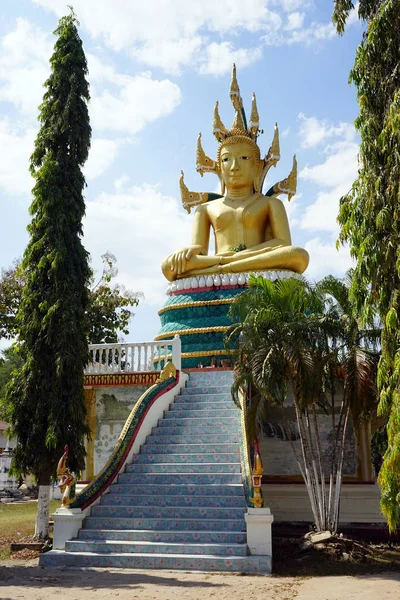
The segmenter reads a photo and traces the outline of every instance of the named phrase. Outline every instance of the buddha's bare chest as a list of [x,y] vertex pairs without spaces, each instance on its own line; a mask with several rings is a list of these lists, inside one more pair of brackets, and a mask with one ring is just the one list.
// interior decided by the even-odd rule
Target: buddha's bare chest
[[264,232],[268,218],[268,200],[264,197],[262,197],[253,203],[245,204],[245,203],[236,205],[232,204],[220,204],[218,208],[210,206],[208,211],[210,221],[216,233],[231,229],[235,229],[239,234],[240,229]]

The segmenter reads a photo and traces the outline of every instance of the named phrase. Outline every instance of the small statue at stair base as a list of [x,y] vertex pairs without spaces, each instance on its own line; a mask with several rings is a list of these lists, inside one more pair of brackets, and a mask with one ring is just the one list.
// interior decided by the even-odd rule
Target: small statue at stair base
[[258,442],[254,442],[253,476],[252,476],[254,495],[250,500],[255,508],[262,508],[264,503],[262,493],[262,476],[264,471],[261,456],[259,450]]
[[60,459],[57,468],[57,477],[59,478],[59,482],[58,486],[63,494],[62,499],[62,507],[68,507],[75,499],[75,491],[76,477],[72,474],[68,468],[67,464],[68,454],[68,445],[66,445],[64,449],[64,453]]

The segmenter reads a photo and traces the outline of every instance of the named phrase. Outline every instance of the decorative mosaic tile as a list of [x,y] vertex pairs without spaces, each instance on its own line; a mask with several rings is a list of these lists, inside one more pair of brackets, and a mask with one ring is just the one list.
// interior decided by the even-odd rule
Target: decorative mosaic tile
[[66,552],[118,553],[138,553],[161,554],[205,555],[224,556],[247,556],[247,548],[246,544],[237,544],[233,545],[225,544],[205,544],[203,543],[191,544],[156,542],[151,543],[144,541],[130,542],[124,541],[108,543],[92,540],[73,540],[66,543]]
[[114,506],[127,506],[186,507],[190,506],[195,507],[236,507],[245,508],[245,503],[243,495],[237,496],[211,496],[204,495],[200,496],[188,495],[169,495],[159,496],[145,495],[138,492],[134,494],[125,493],[119,494],[114,493],[104,495],[101,500],[101,505]]
[[[146,485],[146,494],[164,497],[172,495],[182,495],[205,496],[211,495],[214,496],[238,496],[243,497],[243,488],[242,484],[230,484],[226,485],[216,484],[192,484],[182,486],[180,483],[176,484],[167,483],[169,484],[150,484]],[[144,491],[134,484],[120,484],[119,483],[111,485],[110,493],[122,494],[132,494]]]
[[238,467],[238,472],[240,472],[240,459],[239,450],[237,447],[236,452],[226,453],[222,452],[208,453],[198,453],[194,454],[189,452],[184,454],[167,453],[155,454],[139,454],[134,456],[131,464],[127,470],[133,470],[133,465],[144,465],[166,463],[172,464],[201,463],[237,463]]
[[211,557],[187,555],[161,555],[129,554],[103,554],[76,552],[64,553],[57,551],[52,551],[41,555],[41,566],[64,566],[141,569],[156,569],[189,570],[215,572],[235,572],[251,574],[271,574],[271,557],[262,557],[252,556],[242,557],[224,557],[215,556]]
[[155,518],[103,517],[87,517],[85,520],[85,527],[89,529],[148,529],[194,531],[245,531],[245,526],[244,519],[229,519],[225,518],[219,519],[208,519],[204,518],[200,519],[159,518]]
[[146,519],[150,518],[155,519],[219,519],[243,519],[245,507],[216,507],[204,506],[200,507],[148,506],[144,506],[96,505],[92,511],[92,518],[108,517],[113,518],[117,517],[135,519]]
[[211,443],[205,444],[171,444],[173,443],[160,444],[153,438],[149,438],[146,444],[141,449],[141,453],[135,456],[144,456],[151,454],[160,456],[162,454],[170,454],[175,455],[185,453],[186,455],[191,454],[200,454],[200,455],[208,453],[210,455],[234,453],[235,455],[239,452],[237,443],[223,442],[220,438],[215,444]]
[[188,486],[192,484],[223,484],[232,483],[241,484],[241,475],[233,473],[232,474],[218,473],[194,473],[182,474],[173,473],[169,474],[153,473],[123,473],[118,476],[118,483],[129,483],[139,485],[147,485],[151,483],[156,484],[171,484],[171,483]]
[[78,539],[87,540],[107,540],[160,542],[185,544],[190,543],[201,543],[242,544],[246,542],[246,534],[242,532],[212,531],[167,531],[125,530],[106,530],[84,529],[79,532]]
[[224,463],[216,461],[205,463],[201,461],[202,457],[200,455],[198,463],[191,463],[187,461],[176,463],[169,463],[165,462],[156,464],[152,463],[149,464],[135,463],[128,465],[126,469],[126,473],[143,474],[154,474],[159,473],[174,474],[178,471],[182,474],[203,474],[205,470],[208,474],[213,473],[220,473],[224,474],[231,473],[240,475],[240,462]]

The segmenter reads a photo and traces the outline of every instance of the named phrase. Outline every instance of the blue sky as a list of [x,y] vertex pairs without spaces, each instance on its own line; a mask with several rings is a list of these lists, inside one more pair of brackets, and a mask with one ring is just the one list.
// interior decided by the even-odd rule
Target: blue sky
[[[281,161],[270,173],[264,189],[288,175],[296,152],[299,170],[298,193],[289,205],[285,199],[294,243],[306,247],[310,254],[309,278],[318,279],[330,273],[341,277],[351,264],[347,249],[335,250],[338,228],[336,220],[340,195],[348,191],[357,173],[358,138],[352,125],[358,111],[355,88],[348,86],[348,76],[363,29],[355,14],[351,15],[345,36],[338,37],[331,22],[332,3],[324,0],[145,0],[74,0],[73,5],[81,24],[80,31],[88,61],[91,98],[89,109],[93,131],[92,148],[85,172],[87,178],[85,231],[84,242],[95,268],[101,269],[101,255],[109,250],[118,258],[118,281],[145,295],[132,322],[129,340],[152,340],[160,326],[157,312],[165,300],[165,281],[158,266],[166,255],[190,243],[192,217],[181,207],[178,182],[181,168],[185,171],[185,183],[194,191],[216,191],[218,182],[211,173],[201,178],[195,171],[196,136],[201,130],[203,146],[208,156],[215,157],[217,146],[211,132],[214,101],[219,100],[220,116],[228,127],[234,118],[228,89],[232,64],[236,61],[239,85],[245,106],[249,112],[252,92],[256,92],[261,126],[265,133],[258,138],[262,153],[268,152],[275,120],[280,125]],[[70,0],[1,0],[0,31],[0,172],[1,221],[0,267],[8,267],[14,259],[22,255],[28,239],[26,229],[32,184],[27,166],[37,130],[37,108],[41,101],[58,18],[67,13]]]

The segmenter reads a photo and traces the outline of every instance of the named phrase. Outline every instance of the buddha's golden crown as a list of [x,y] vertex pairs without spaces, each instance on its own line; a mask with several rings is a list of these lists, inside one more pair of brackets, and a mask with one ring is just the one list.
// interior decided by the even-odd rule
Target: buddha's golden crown
[[[244,137],[249,139],[249,143],[255,147],[258,154],[259,150],[257,143],[257,138],[260,131],[259,124],[259,117],[255,95],[253,92],[250,120],[248,124],[245,113],[236,74],[236,66],[233,64],[232,74],[229,93],[235,112],[235,116],[230,130],[227,129],[221,120],[218,109],[218,101],[216,102],[214,110],[213,127],[213,133],[219,144],[229,141],[230,138]],[[196,168],[202,177],[205,172],[211,172],[220,176],[218,161],[213,160],[205,154],[201,142],[201,132],[197,140],[196,163]],[[268,152],[262,160],[264,166],[261,181],[261,187],[267,172],[271,166],[275,166],[280,158],[279,132],[276,122],[272,142]]]
[[225,127],[220,117],[218,109],[218,101],[216,102],[214,110],[213,127],[213,133],[219,143],[223,142],[227,138],[240,135],[247,137],[256,142],[259,131],[259,117],[255,95],[253,92],[251,113],[249,125],[248,126],[236,74],[236,67],[233,63],[232,75],[229,94],[232,103],[235,110],[235,116],[230,131]]

